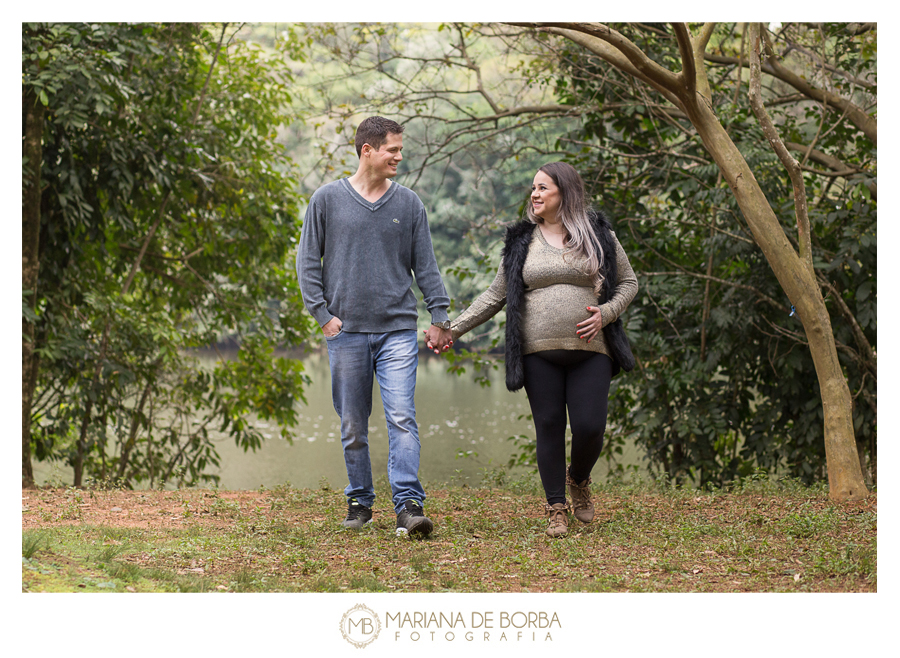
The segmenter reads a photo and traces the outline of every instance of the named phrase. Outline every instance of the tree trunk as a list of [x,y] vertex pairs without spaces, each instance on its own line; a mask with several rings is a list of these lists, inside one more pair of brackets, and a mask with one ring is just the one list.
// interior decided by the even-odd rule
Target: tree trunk
[[[39,264],[38,256],[41,216],[41,189],[42,137],[45,108],[38,100],[32,88],[23,88],[23,152],[22,245],[22,283],[23,297],[27,293],[31,309],[36,307]],[[22,487],[35,487],[31,459],[31,409],[37,378],[37,356],[34,352],[35,326],[26,316],[22,320]]]
[[805,330],[819,383],[824,413],[824,435],[830,496],[834,501],[859,500],[868,495],[857,452],[849,388],[838,358],[829,316],[819,286],[811,278],[807,267],[794,250],[745,160],[703,98],[696,102],[686,104],[691,121],[728,182],[757,243],[762,250],[787,296],[795,308]]

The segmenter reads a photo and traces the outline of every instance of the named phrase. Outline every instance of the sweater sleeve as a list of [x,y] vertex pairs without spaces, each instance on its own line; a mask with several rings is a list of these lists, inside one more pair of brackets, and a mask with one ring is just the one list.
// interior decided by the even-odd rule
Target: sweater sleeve
[[500,311],[506,303],[506,279],[503,264],[501,263],[494,281],[458,318],[451,322],[452,337],[456,339],[490,319]]
[[334,317],[327,309],[324,294],[322,259],[324,251],[325,232],[324,217],[320,211],[318,202],[314,194],[307,209],[301,231],[301,238],[296,260],[296,268],[303,301],[307,309],[320,326],[324,326]]
[[615,321],[626,309],[638,292],[638,284],[636,276],[624,251],[613,232],[616,248],[617,272],[618,284],[611,297],[606,303],[599,307],[601,312],[602,322],[604,327]]
[[412,267],[416,283],[423,295],[426,307],[430,314],[433,322],[444,322],[449,319],[448,312],[450,301],[445,289],[435,257],[424,205],[420,210],[420,214],[414,228],[412,257]]

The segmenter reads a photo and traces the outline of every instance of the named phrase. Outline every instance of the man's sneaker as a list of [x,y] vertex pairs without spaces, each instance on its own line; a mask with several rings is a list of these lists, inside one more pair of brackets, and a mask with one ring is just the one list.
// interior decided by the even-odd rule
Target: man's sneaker
[[359,530],[371,523],[372,517],[372,512],[371,508],[365,506],[360,503],[355,498],[348,501],[348,510],[346,519],[341,524],[341,526],[348,529]]
[[408,534],[412,536],[427,537],[433,530],[433,522],[425,516],[422,506],[418,501],[410,500],[405,503],[404,508],[397,514],[397,523],[396,534],[399,536]]

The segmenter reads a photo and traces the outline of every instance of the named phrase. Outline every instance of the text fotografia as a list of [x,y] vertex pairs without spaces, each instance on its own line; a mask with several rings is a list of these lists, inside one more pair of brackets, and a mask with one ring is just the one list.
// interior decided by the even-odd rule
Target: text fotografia
[[394,640],[431,641],[552,641],[551,629],[562,629],[557,613],[510,611],[496,612],[473,612],[467,617],[460,612],[453,613],[429,612],[406,612],[386,613],[385,631],[393,630]]

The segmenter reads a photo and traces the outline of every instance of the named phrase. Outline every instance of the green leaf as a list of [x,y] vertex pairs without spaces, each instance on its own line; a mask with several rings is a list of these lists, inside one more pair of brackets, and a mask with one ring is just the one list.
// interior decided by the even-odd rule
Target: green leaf
[[858,302],[862,302],[866,300],[869,296],[874,286],[871,281],[865,281],[857,290],[856,295],[856,299]]

